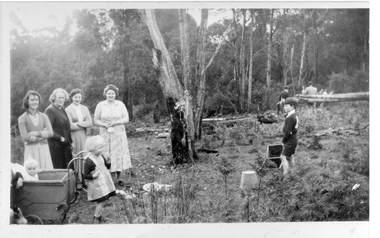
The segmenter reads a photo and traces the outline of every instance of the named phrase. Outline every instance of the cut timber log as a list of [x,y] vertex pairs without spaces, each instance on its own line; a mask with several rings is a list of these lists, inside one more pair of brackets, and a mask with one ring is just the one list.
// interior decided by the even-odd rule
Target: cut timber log
[[325,102],[335,102],[356,101],[369,101],[369,92],[361,92],[357,93],[353,93],[324,95],[304,95],[298,94],[294,96],[299,99],[299,103],[312,103],[316,102],[320,103]]
[[136,128],[135,131],[138,132],[168,132],[169,130],[169,128],[151,128],[145,127],[147,128]]
[[170,133],[164,132],[166,133],[159,133],[156,138],[170,138]]
[[208,149],[204,148],[200,148],[196,151],[200,153],[202,152],[207,153],[218,153],[218,151],[216,150]]
[[205,123],[215,123],[213,122],[222,123],[232,123],[236,122],[245,121],[253,120],[253,118],[252,117],[248,117],[240,118],[233,117],[231,118],[208,118],[202,119],[202,122]]
[[223,121],[228,119],[226,118],[206,118],[201,120],[203,121],[201,122],[208,122]]

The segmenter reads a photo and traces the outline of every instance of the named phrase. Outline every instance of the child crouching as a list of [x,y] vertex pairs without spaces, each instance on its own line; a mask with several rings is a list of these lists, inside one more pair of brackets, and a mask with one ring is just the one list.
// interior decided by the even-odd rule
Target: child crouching
[[110,167],[110,160],[105,158],[102,154],[105,144],[105,140],[100,136],[94,136],[87,139],[85,146],[86,150],[90,152],[86,157],[84,164],[84,177],[88,185],[87,195],[89,201],[97,203],[93,220],[95,224],[105,222],[105,220],[102,216],[103,209],[106,202],[109,198],[116,195],[116,190],[110,173],[108,170]]

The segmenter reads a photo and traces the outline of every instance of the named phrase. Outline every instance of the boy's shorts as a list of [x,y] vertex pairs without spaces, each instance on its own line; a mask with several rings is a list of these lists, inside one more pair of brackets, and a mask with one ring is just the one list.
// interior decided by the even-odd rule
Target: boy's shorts
[[295,155],[296,146],[297,148],[297,143],[286,143],[283,148],[282,155],[286,156],[288,160],[288,157],[291,157],[294,153]]

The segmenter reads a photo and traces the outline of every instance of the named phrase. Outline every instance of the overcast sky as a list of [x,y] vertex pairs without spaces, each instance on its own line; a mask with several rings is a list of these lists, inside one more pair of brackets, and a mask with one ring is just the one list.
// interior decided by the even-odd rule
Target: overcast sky
[[[56,27],[56,29],[60,31],[64,26],[66,17],[71,16],[73,10],[77,7],[84,7],[75,4],[65,3],[52,3],[36,2],[34,3],[20,3],[16,4],[11,9],[21,21],[25,28],[30,31],[41,28],[48,27]],[[232,12],[214,11],[209,11],[209,24],[223,19],[232,17]],[[200,22],[201,14],[199,9],[190,9],[189,12],[194,18],[199,25]],[[87,3],[87,8],[96,8],[96,4],[92,5]]]
[[[125,1],[121,2],[109,2],[105,1],[99,2],[53,2],[10,2],[10,10],[16,14],[28,30],[38,29],[38,28],[55,26],[57,30],[61,30],[65,22],[65,17],[71,15],[73,9],[90,9],[101,8],[105,9],[118,8],[135,8],[139,9],[146,8],[186,8],[191,10],[189,12],[199,24],[200,20],[200,8],[212,8],[216,9],[227,8],[240,8],[244,7],[249,8],[281,8],[286,7],[291,8],[298,7],[317,8],[334,7],[332,6],[345,8],[346,7],[366,6],[365,3],[347,3],[338,5],[323,3],[317,1],[309,2],[291,2],[283,1],[275,3],[270,1],[252,2],[254,1],[246,2],[211,2],[181,2],[179,1],[175,2],[155,1],[149,2],[139,1],[129,2]],[[224,18],[231,18],[232,14],[230,10],[223,14],[219,11],[218,13],[212,10],[209,13],[209,25]]]

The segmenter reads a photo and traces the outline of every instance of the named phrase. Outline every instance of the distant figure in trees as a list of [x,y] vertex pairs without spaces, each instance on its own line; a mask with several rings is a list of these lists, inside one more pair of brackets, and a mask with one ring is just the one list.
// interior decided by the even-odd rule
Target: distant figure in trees
[[[308,83],[308,87],[304,88],[304,87],[303,85],[302,94],[305,95],[317,95],[318,93],[318,92],[317,88],[312,85],[312,81],[309,81]],[[307,105],[316,107],[317,105],[317,104],[309,102],[308,101]]]
[[312,81],[309,81],[308,83],[308,87],[304,88],[304,85],[302,89],[302,94],[305,95],[317,95],[318,91],[317,92],[317,88],[312,85]]
[[53,137],[53,131],[51,123],[47,115],[43,113],[38,111],[41,100],[40,94],[35,91],[29,91],[26,95],[23,100],[22,106],[26,111],[18,119],[18,125],[20,132],[21,137],[24,143],[24,159],[22,163],[30,156],[37,160],[40,169],[53,169],[52,159],[47,139]]
[[284,125],[283,130],[284,135],[282,141],[283,146],[283,150],[281,154],[281,159],[283,170],[283,175],[287,174],[290,166],[291,168],[295,167],[294,153],[297,146],[298,141],[297,137],[297,133],[299,122],[295,109],[298,102],[296,98],[290,97],[284,101],[284,109],[287,114]]
[[154,123],[159,123],[160,121],[160,108],[158,100],[155,105],[155,107],[153,115]]
[[285,86],[283,91],[280,94],[279,99],[277,105],[277,115],[279,115],[280,111],[283,112],[283,103],[285,100],[285,99],[289,97],[289,87],[287,86]]

